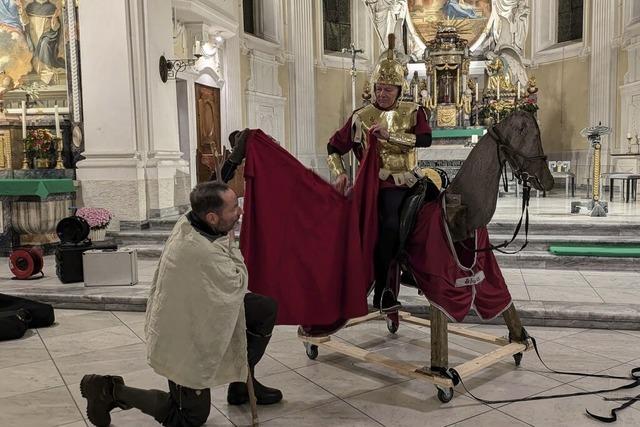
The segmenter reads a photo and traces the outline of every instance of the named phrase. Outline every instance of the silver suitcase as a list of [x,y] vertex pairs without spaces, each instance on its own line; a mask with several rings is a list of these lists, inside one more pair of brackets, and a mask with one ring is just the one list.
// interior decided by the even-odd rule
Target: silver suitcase
[[131,249],[124,248],[116,250],[88,250],[83,253],[83,266],[85,286],[130,286],[135,285],[138,281],[137,258],[137,253],[136,249]]

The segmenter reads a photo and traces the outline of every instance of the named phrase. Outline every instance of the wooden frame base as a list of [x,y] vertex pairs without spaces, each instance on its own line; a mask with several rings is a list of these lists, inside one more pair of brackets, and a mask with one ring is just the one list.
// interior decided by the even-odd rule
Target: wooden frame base
[[[530,349],[528,343],[511,342],[507,339],[456,325],[447,325],[445,321],[437,324],[429,320],[413,316],[409,313],[401,311],[397,313],[398,319],[416,325],[430,327],[432,337],[446,325],[444,335],[438,334],[447,342],[447,334],[452,334],[496,345],[497,349],[454,367],[462,379],[466,378],[494,364],[507,357],[512,356],[516,357],[516,364],[520,364],[518,355]],[[392,359],[374,352],[344,342],[332,340],[331,336],[313,337],[307,336],[299,329],[298,338],[305,343],[307,354],[311,359],[317,357],[317,347],[323,348],[367,362],[375,363],[407,377],[419,379],[433,383],[440,389],[447,388],[452,392],[454,385],[451,379],[439,373],[431,371],[433,364],[424,366]],[[388,315],[377,312],[373,312],[364,316],[349,320],[344,328],[350,327],[374,320],[386,318],[390,321]],[[438,351],[447,348],[446,344],[438,346]],[[445,400],[439,392],[438,397],[443,401],[449,401],[451,397]],[[509,311],[511,316],[516,316],[515,309]],[[315,350],[310,352],[311,346],[317,346]],[[446,361],[444,356],[441,361]],[[446,368],[449,366],[440,366]]]

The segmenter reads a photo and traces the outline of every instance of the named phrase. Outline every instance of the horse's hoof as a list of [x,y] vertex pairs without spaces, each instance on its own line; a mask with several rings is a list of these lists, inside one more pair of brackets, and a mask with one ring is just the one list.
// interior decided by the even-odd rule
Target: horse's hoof
[[399,323],[398,321],[391,318],[392,317],[387,317],[386,322],[388,330],[390,333],[395,334],[397,331],[399,327]]
[[524,353],[520,352],[513,355],[513,356],[515,363],[516,366],[520,366],[522,358],[523,358],[523,354]]

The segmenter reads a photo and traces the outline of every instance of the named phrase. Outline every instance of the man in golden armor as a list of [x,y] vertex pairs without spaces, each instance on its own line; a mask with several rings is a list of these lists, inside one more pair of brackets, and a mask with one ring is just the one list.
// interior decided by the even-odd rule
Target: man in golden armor
[[398,59],[394,50],[393,35],[389,36],[389,48],[381,57],[373,72],[371,81],[374,85],[375,102],[353,112],[345,125],[332,136],[328,144],[328,164],[334,178],[335,186],[340,192],[344,192],[348,184],[348,178],[341,156],[352,150],[359,160],[363,153],[368,131],[378,138],[378,153],[380,161],[379,211],[380,225],[375,254],[375,268],[374,307],[386,312],[397,310],[400,306],[388,282],[388,270],[399,249],[400,209],[409,190],[423,175],[422,170],[417,167],[416,147],[429,147],[431,143],[431,132],[426,111],[417,103],[399,101],[405,83],[406,68]]

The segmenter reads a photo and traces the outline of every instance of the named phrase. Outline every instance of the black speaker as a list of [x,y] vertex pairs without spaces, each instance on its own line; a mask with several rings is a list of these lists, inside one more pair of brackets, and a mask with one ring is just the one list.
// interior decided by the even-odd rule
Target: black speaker
[[83,266],[82,253],[88,250],[117,250],[117,245],[114,241],[94,242],[87,241],[87,242],[76,244],[69,244],[61,243],[56,250],[55,254],[56,266],[56,274],[62,283],[82,282],[84,280],[83,271]]
[[87,239],[90,232],[90,227],[85,219],[74,215],[63,219],[56,225],[56,232],[62,243],[80,243]]

